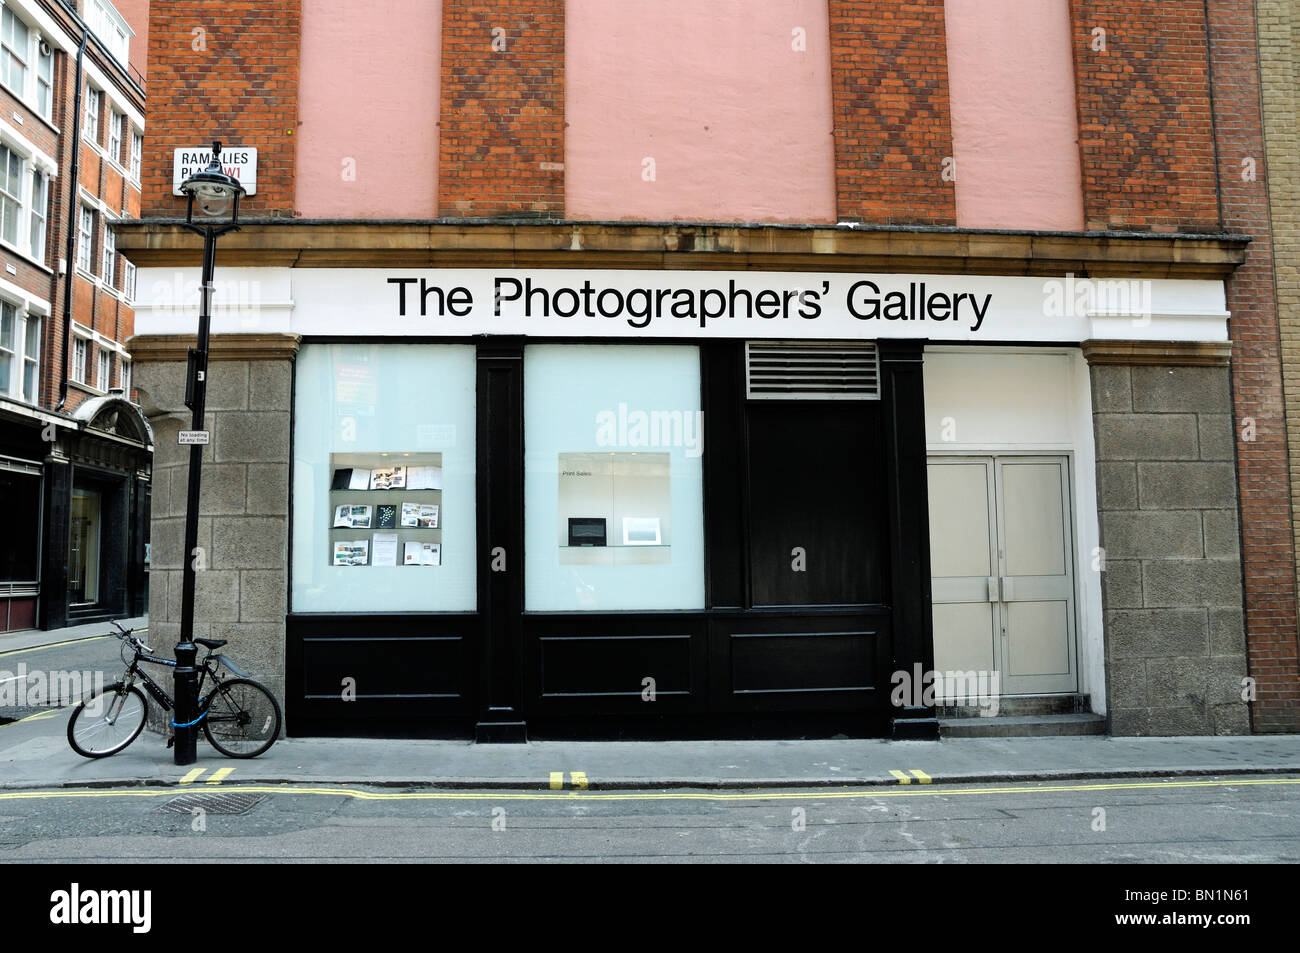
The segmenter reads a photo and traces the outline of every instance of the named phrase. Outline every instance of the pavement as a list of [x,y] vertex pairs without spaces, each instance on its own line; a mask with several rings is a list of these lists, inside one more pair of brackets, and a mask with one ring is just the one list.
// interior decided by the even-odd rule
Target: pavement
[[[124,751],[107,759],[85,760],[70,749],[66,739],[67,709],[47,708],[0,727],[0,789],[242,783],[334,784],[462,789],[576,790],[671,788],[725,789],[854,787],[930,783],[976,783],[1275,774],[1300,775],[1300,735],[1134,738],[1105,736],[947,739],[934,742],[873,739],[582,742],[554,741],[491,745],[452,740],[285,738],[256,760],[227,760],[201,740],[195,766],[176,766],[161,737],[146,732]],[[0,634],[0,669],[11,652],[35,665],[41,647],[97,638],[109,630],[103,623],[59,631]]]

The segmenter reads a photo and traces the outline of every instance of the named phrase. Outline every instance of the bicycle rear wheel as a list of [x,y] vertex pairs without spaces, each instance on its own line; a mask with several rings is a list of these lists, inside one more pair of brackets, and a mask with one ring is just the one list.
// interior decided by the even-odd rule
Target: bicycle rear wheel
[[87,758],[101,758],[117,753],[133,742],[145,726],[148,710],[147,700],[138,688],[119,682],[108,686],[101,692],[85,700],[74,710],[67,727],[67,738],[74,751]]
[[223,682],[208,697],[205,704],[206,715],[202,722],[205,735],[214,748],[230,758],[252,758],[264,753],[277,740],[281,725],[281,713],[278,704],[268,689],[252,679],[235,678]]

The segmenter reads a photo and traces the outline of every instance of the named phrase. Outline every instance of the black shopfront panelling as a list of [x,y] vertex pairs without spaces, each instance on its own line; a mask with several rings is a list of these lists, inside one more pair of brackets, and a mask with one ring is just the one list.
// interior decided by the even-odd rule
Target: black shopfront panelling
[[[744,393],[743,342],[708,342],[700,345],[703,412],[706,608],[698,612],[523,612],[523,341],[495,339],[479,346],[478,421],[478,613],[387,616],[289,616],[288,727],[295,735],[359,727],[401,733],[451,723],[483,740],[522,740],[525,734],[612,737],[644,733],[690,736],[801,733],[813,718],[824,730],[925,737],[934,727],[929,709],[895,712],[889,708],[890,672],[930,658],[928,544],[920,344],[881,345],[881,401],[748,401]],[[351,670],[360,673],[356,702],[342,702],[339,685]]]

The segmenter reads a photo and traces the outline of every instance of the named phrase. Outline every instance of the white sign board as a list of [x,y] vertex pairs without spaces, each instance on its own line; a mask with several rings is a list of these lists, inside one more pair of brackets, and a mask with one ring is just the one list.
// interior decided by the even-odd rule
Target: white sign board
[[[248,195],[256,194],[257,176],[257,149],[234,146],[223,146],[220,158],[223,171],[239,181]],[[173,195],[182,196],[181,183],[191,176],[206,169],[211,160],[211,151],[210,147],[178,148],[174,150],[173,185]]]
[[180,430],[178,442],[181,445],[206,445],[210,443],[210,432],[203,430],[198,431],[186,430]]
[[[507,269],[224,268],[217,279],[212,333],[294,333],[303,335],[419,338],[468,337],[486,334],[613,339],[841,339],[923,338],[935,342],[1008,343],[1075,343],[1095,339],[1222,342],[1228,338],[1224,282],[1211,279],[1083,279],[1071,275],[1043,277],[866,273],[810,273],[632,270]],[[141,270],[138,286],[155,290],[135,305],[136,333],[192,333],[197,302],[197,270],[159,269]]]

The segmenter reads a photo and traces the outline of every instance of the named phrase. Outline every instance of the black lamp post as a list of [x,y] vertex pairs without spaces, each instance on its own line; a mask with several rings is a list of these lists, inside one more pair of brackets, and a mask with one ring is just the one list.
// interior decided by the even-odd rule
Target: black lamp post
[[[216,238],[239,228],[238,219],[239,200],[245,190],[235,178],[223,172],[220,162],[221,143],[214,140],[211,161],[206,169],[191,176],[182,183],[181,190],[187,194],[186,227],[204,238],[199,324],[196,347],[189,349],[185,404],[192,412],[192,431],[204,432],[204,424],[211,309]],[[203,448],[209,438],[205,435],[191,442],[185,531],[181,628],[179,639],[174,651],[177,662],[174,681],[174,760],[176,765],[189,765],[196,761],[198,704],[196,659],[197,649],[193,641],[198,522]],[[209,221],[194,222],[195,206]]]

